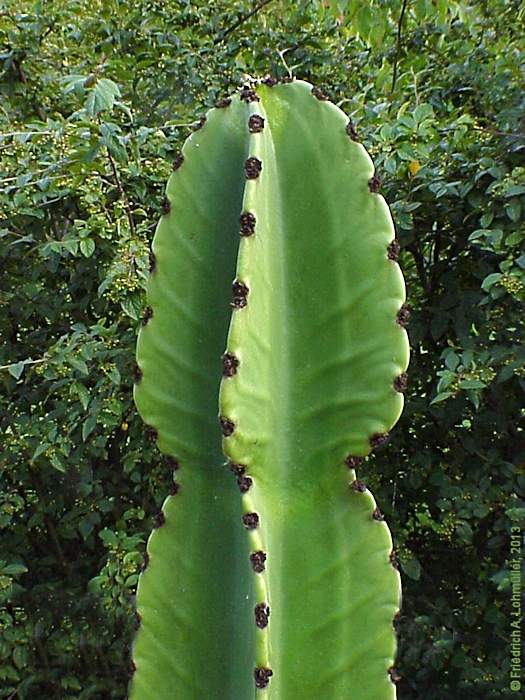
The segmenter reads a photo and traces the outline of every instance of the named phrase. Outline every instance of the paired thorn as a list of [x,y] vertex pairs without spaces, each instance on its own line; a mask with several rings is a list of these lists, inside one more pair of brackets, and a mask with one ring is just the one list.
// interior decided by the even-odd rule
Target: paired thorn
[[267,556],[264,551],[259,550],[251,553],[250,556],[250,561],[253,569],[255,573],[262,573],[265,569],[265,564]]
[[259,98],[257,94],[253,88],[249,85],[244,85],[240,93],[240,99],[248,103],[256,101],[258,102]]
[[217,101],[215,105],[216,108],[225,108],[227,107],[231,104],[232,100],[228,96]]
[[240,236],[249,236],[255,233],[256,218],[253,213],[249,212],[243,212],[240,216],[239,220],[240,224]]
[[363,458],[361,457],[349,455],[345,458],[345,463],[350,469],[354,469],[361,465],[363,461]]
[[237,371],[239,365],[239,361],[235,354],[230,352],[226,352],[222,357],[223,365],[223,377],[231,377],[235,375]]
[[393,239],[393,240],[389,245],[387,249],[387,255],[388,259],[393,260],[391,261],[397,262],[399,258],[400,250],[400,244],[397,239]]
[[206,116],[202,115],[197,121],[192,124],[191,129],[194,132],[199,130],[203,127],[207,120]]
[[245,473],[246,469],[246,466],[241,464],[235,463],[230,463],[229,466],[231,471],[237,476],[241,476]]
[[328,95],[323,92],[320,88],[314,86],[311,91],[312,95],[321,101],[328,101],[329,99]]
[[170,455],[166,455],[164,458],[165,463],[168,467],[169,468],[174,471],[178,470],[180,466],[179,460],[175,457]]
[[260,629],[264,629],[268,625],[270,613],[270,609],[268,605],[264,602],[256,604],[254,611],[256,626]]
[[133,377],[133,381],[135,384],[139,384],[142,379],[143,375],[143,373],[141,369],[138,365],[139,364],[135,364],[133,368],[132,377]]
[[254,672],[255,684],[258,689],[263,689],[269,685],[270,679],[274,672],[269,668],[265,667],[255,667]]
[[169,214],[171,210],[171,204],[168,198],[164,197],[161,202],[161,209],[162,213],[164,216],[169,215]]
[[401,327],[406,328],[408,324],[410,317],[410,311],[407,305],[404,303],[397,313],[396,317],[396,321]]
[[262,162],[256,157],[249,157],[245,162],[245,174],[248,179],[257,179],[262,170]]
[[246,529],[251,530],[256,529],[259,524],[259,517],[257,513],[253,512],[250,512],[243,515],[242,519],[243,523]]
[[381,180],[378,176],[374,174],[369,180],[368,183],[369,191],[372,193],[377,193],[380,191],[381,185],[382,184]]
[[395,684],[399,682],[402,678],[394,667],[389,667],[388,672],[391,681]]
[[375,449],[383,445],[388,442],[389,438],[389,433],[377,433],[372,435],[369,439],[370,446]]
[[150,274],[154,273],[156,269],[156,258],[155,254],[151,251],[150,250],[149,257],[149,270]]
[[394,379],[393,386],[396,392],[403,393],[407,390],[408,376],[406,372],[403,372]]
[[268,75],[263,78],[261,82],[265,85],[269,87],[273,87],[278,83],[277,79],[269,75]]
[[233,299],[231,305],[233,308],[240,309],[247,305],[247,296],[249,292],[249,288],[246,284],[239,280],[235,280],[232,285]]
[[175,171],[179,169],[183,163],[184,162],[184,158],[183,154],[179,152],[180,153],[177,153],[173,161],[172,166],[172,170]]
[[391,564],[394,569],[399,570],[399,564],[396,551],[395,549],[392,549],[389,556],[389,560]]
[[372,514],[373,519],[377,521],[384,521],[384,516],[379,507],[376,507]]
[[248,492],[251,487],[253,483],[252,478],[243,474],[237,477],[237,483],[241,494]]
[[140,628],[141,622],[141,616],[139,612],[137,611],[135,611],[135,615],[134,628],[136,631]]
[[146,438],[153,442],[156,442],[158,438],[158,431],[153,427],[149,425],[145,425],[145,434]]
[[359,140],[358,134],[354,124],[350,119],[346,127],[346,132],[347,134],[353,141],[358,142]]
[[147,306],[144,310],[143,315],[141,321],[142,326],[146,326],[148,322],[153,316],[153,310],[151,307]]
[[233,433],[235,428],[235,424],[229,419],[223,416],[220,416],[219,420],[222,433],[224,437],[230,437]]
[[367,489],[365,483],[361,481],[356,479],[351,483],[351,487],[355,492],[360,493],[365,493]]
[[248,128],[250,133],[259,133],[263,131],[265,123],[265,119],[261,116],[256,114],[250,116],[248,123]]
[[163,511],[159,511],[154,517],[154,522],[153,526],[154,528],[158,528],[162,527],[165,523],[165,515]]

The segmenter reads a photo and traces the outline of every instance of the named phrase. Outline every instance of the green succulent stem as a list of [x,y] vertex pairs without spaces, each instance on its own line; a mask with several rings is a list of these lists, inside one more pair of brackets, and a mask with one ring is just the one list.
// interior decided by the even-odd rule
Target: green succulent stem
[[[131,700],[211,698],[293,700],[313,699],[392,700],[396,697],[392,671],[396,645],[392,621],[400,605],[400,576],[393,563],[392,538],[372,495],[356,478],[354,470],[360,460],[385,441],[403,408],[402,392],[408,360],[404,282],[397,264],[393,224],[371,161],[345,114],[305,81],[276,85],[252,82],[224,107],[212,111],[187,143],[167,190],[169,205],[153,240],[156,265],[147,295],[154,315],[139,337],[137,405],[146,422],[157,429],[160,449],[180,460],[181,490],[165,505],[165,518],[148,543],[150,561],[136,595],[143,622],[134,649],[136,668]],[[233,493],[233,481],[221,461],[221,451],[235,473],[242,497]],[[216,419],[218,405],[223,436],[221,448]],[[222,381],[218,362],[223,355]]]

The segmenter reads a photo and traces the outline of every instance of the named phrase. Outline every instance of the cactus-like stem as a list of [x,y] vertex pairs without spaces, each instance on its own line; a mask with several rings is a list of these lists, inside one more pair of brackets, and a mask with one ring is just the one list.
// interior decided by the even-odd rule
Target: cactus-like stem
[[370,493],[350,488],[356,476],[346,465],[345,458],[364,456],[398,419],[403,401],[393,382],[407,369],[408,351],[406,333],[396,322],[396,314],[404,301],[404,286],[399,267],[387,256],[394,232],[388,208],[376,189],[372,164],[363,147],[347,137],[347,117],[304,82],[291,85],[258,88],[260,102],[250,104],[250,112],[264,120],[264,128],[250,137],[249,158],[260,163],[260,175],[247,181],[242,210],[253,215],[256,222],[255,234],[241,241],[236,277],[249,289],[246,305],[233,314],[227,349],[240,362],[235,376],[223,379],[219,410],[236,428],[224,440],[224,449],[232,462],[243,464],[253,483],[244,498],[243,511],[258,514],[257,530],[267,561],[260,590],[270,611],[269,624],[257,634],[268,639],[257,664],[267,671],[267,682],[259,691],[276,700],[323,697],[380,700],[396,696],[388,671],[396,651],[392,622],[400,601],[399,575],[391,563],[392,540]]
[[168,456],[168,464],[176,468],[174,495],[167,498],[156,528],[149,540],[147,566],[138,583],[137,602],[140,624],[133,650],[135,672],[129,700],[163,700],[201,698],[215,700],[249,697],[253,686],[252,672],[254,631],[248,621],[251,614],[252,582],[246,562],[249,548],[239,523],[241,513],[238,492],[225,466],[216,411],[222,355],[230,317],[228,299],[239,239],[238,218],[243,189],[240,174],[245,159],[244,106],[237,97],[230,108],[210,111],[207,124],[192,135],[174,164],[175,170],[167,186],[167,204],[155,235],[148,298],[151,309],[139,334],[137,357],[140,372],[136,375],[135,402],[145,422],[156,430],[159,448]]
[[[170,274],[148,292],[153,311],[151,339],[141,333],[138,356],[145,398],[137,388],[138,405],[144,418],[158,429],[160,448],[188,462],[188,489],[182,488],[179,502],[194,483],[197,522],[194,548],[184,540],[186,510],[171,533],[166,528],[176,512],[178,494],[163,526],[150,540],[149,551],[160,561],[162,548],[173,569],[176,595],[161,592],[172,583],[159,562],[155,573],[152,560],[138,591],[139,608],[150,616],[149,632],[140,632],[135,647],[137,678],[131,700],[225,698],[244,700],[258,696],[281,700],[313,699],[392,700],[396,696],[391,669],[396,649],[392,622],[400,601],[400,580],[394,564],[390,534],[369,490],[355,478],[355,466],[383,441],[400,415],[408,356],[404,283],[396,261],[398,250],[391,218],[370,160],[346,116],[306,82],[281,85],[247,85],[228,108],[229,118],[210,113],[200,141],[185,146],[183,168],[194,159],[195,178],[168,186],[171,218],[176,209],[181,231],[158,228],[154,252]],[[217,464],[216,433],[209,427],[219,379],[212,363],[224,352],[219,404],[223,448],[242,494],[234,506],[226,487],[210,496],[204,464]],[[200,563],[218,545],[225,554],[215,572],[217,610],[229,632],[214,628],[214,644],[202,636],[203,615],[187,592],[192,585],[211,600],[209,579]],[[172,638],[174,657],[189,636],[181,620],[196,634],[188,654],[156,671],[154,655],[165,658],[169,625],[175,625]],[[215,687],[196,676],[198,660],[205,656],[217,674]],[[187,667],[195,685],[166,685]],[[203,382],[197,389],[183,372],[197,365]],[[153,334],[157,306],[166,309],[165,323]],[[211,533],[206,507],[225,529]],[[196,249],[199,231],[210,237],[209,248]],[[239,254],[231,240],[233,223],[240,228]],[[189,270],[202,259],[212,266],[205,269]],[[153,380],[156,357],[165,358]],[[247,530],[244,550],[237,537]],[[190,477],[190,468],[206,475]],[[227,275],[233,288],[225,290]]]

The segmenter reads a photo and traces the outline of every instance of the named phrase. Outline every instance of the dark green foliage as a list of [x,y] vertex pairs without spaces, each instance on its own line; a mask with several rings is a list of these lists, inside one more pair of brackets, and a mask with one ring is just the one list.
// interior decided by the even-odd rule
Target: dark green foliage
[[241,83],[243,74],[286,76],[289,69],[320,86],[350,114],[377,167],[385,197],[392,206],[409,295],[412,354],[405,411],[387,446],[357,469],[359,478],[369,483],[393,533],[404,582],[404,605],[400,622],[399,695],[402,700],[466,700],[517,697],[508,693],[510,587],[507,567],[510,527],[525,520],[525,484],[523,304],[525,297],[525,204],[523,63],[524,9],[518,1],[408,3],[398,43],[401,0],[379,3],[351,2],[342,16],[341,3],[269,3],[244,22],[249,3],[37,2],[0,2],[0,254],[2,270],[0,289],[2,464],[0,495],[0,698],[125,698],[129,666],[129,646],[134,627],[133,594],[148,532],[172,479],[172,466],[162,461],[131,404],[135,339],[141,321],[151,238],[160,212],[164,186],[182,142],[203,111]]

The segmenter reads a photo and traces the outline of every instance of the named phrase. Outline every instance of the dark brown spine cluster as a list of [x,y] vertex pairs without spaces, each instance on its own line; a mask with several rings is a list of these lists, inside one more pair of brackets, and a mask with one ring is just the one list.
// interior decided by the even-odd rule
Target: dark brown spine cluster
[[274,672],[270,669],[265,667],[256,667],[254,671],[255,684],[258,689],[263,689],[269,685],[270,679]]
[[387,249],[387,255],[388,259],[393,260],[391,261],[397,262],[399,258],[400,250],[400,244],[398,240],[394,239],[389,245]]
[[191,130],[195,132],[199,130],[203,127],[207,120],[206,115],[205,117],[204,115],[200,117],[198,121],[194,122],[191,127]]
[[278,80],[273,77],[269,75],[262,79],[262,83],[267,86],[270,87],[274,87],[278,82]]
[[170,496],[174,496],[178,494],[180,491],[180,486],[179,482],[173,481],[170,488],[169,492]]
[[401,327],[406,328],[408,325],[410,317],[410,311],[407,305],[404,304],[397,313],[396,320]]
[[143,315],[141,321],[142,326],[146,326],[149,321],[153,316],[153,309],[149,306],[144,309]]
[[255,114],[250,116],[248,123],[248,128],[250,133],[258,133],[263,131],[265,122],[264,118],[259,115]]
[[158,438],[158,432],[154,427],[147,425],[145,427],[145,434],[146,438],[153,442],[156,442]]
[[244,85],[240,93],[240,99],[247,103],[254,102],[259,102],[259,98],[254,89],[249,85]]
[[377,521],[384,521],[384,516],[379,507],[376,507],[372,515],[373,519]]
[[254,611],[256,626],[261,629],[264,629],[268,625],[270,613],[270,608],[264,601],[263,603],[259,603],[255,606]]
[[389,560],[394,569],[399,570],[399,563],[397,558],[397,554],[395,549],[392,549],[392,550],[389,556]]
[[141,567],[141,572],[144,572],[147,568],[149,564],[149,555],[146,551],[143,558],[143,561]]
[[394,667],[389,667],[388,672],[389,676],[392,683],[396,684],[401,681],[401,677],[398,673]]
[[235,280],[232,285],[232,289],[233,297],[231,304],[231,306],[237,309],[241,309],[247,305],[247,298],[249,291],[248,286],[243,282],[239,280]]
[[222,357],[223,365],[223,377],[231,377],[235,375],[237,371],[239,365],[239,361],[235,354],[230,352],[226,352]]
[[262,162],[256,157],[249,157],[245,162],[245,166],[244,166],[246,178],[249,179],[256,179],[260,174],[262,170]]
[[254,512],[250,512],[243,515],[242,520],[244,525],[246,529],[251,530],[256,529],[259,524],[259,518],[258,514]]
[[232,435],[235,429],[235,425],[232,421],[222,415],[219,419],[221,430],[224,437],[228,437]]
[[249,212],[243,212],[240,216],[239,220],[240,224],[240,235],[246,237],[255,234],[256,219],[253,213]]
[[241,476],[245,474],[246,468],[246,466],[241,464],[235,463],[230,463],[229,466],[230,470],[237,476]]
[[248,492],[251,487],[253,483],[252,478],[244,474],[237,477],[237,483],[241,494]]
[[373,449],[377,448],[383,445],[388,441],[389,437],[389,433],[376,433],[370,437],[369,441],[372,448]]
[[164,461],[168,468],[174,471],[178,470],[180,466],[179,460],[175,457],[170,455],[166,455],[164,458]]
[[250,561],[253,569],[255,573],[262,573],[265,569],[265,564],[267,556],[265,552],[260,550],[250,553]]
[[369,180],[368,183],[369,191],[372,193],[377,193],[380,191],[381,185],[382,184],[380,179],[377,175],[373,175]]
[[161,208],[162,214],[166,216],[170,213],[171,209],[171,205],[169,199],[166,197],[164,197],[161,202]]
[[155,528],[159,528],[164,525],[165,521],[165,516],[163,512],[159,511],[154,517],[154,522],[153,527]]
[[351,486],[354,491],[358,493],[365,493],[366,491],[366,485],[361,481],[356,479],[352,482]]
[[317,87],[314,86],[311,91],[312,95],[321,101],[328,101],[329,99],[328,95],[325,94],[322,90]]
[[226,97],[217,101],[216,105],[215,103],[216,108],[224,108],[228,107],[231,103],[231,98],[227,97]]
[[280,81],[283,84],[287,84],[291,83],[295,81],[295,76],[287,75],[288,76],[283,76]]
[[142,370],[140,368],[137,364],[135,364],[133,370],[133,382],[136,384],[140,383],[141,379],[142,381],[143,374]]
[[172,166],[172,170],[175,171],[179,169],[183,163],[184,161],[184,157],[182,153],[177,153],[173,161]]
[[361,465],[363,461],[363,457],[351,456],[353,455],[348,455],[345,459],[345,463],[350,469],[354,469]]
[[396,377],[393,384],[395,391],[400,393],[404,393],[407,389],[408,381],[408,377],[407,373],[402,373]]
[[346,132],[347,134],[353,141],[358,142],[359,140],[358,134],[354,124],[350,119],[346,127]]
[[149,257],[149,270],[150,274],[154,273],[156,269],[156,258],[155,254],[151,251],[150,250]]

